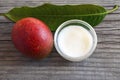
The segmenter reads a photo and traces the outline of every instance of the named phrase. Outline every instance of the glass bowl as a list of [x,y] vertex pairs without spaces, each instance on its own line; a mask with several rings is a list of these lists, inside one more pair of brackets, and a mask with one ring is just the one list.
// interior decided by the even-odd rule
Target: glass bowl
[[[57,29],[54,35],[54,44],[56,49],[61,56],[65,59],[71,61],[81,61],[89,57],[94,51],[96,47],[97,43],[97,36],[95,31],[91,25],[86,22],[81,20],[73,19],[74,20],[69,20],[62,23]],[[75,25],[80,26],[87,30],[87,32],[88,30],[91,35],[93,39],[92,46],[86,55],[85,55],[81,57],[76,57],[78,58],[71,57],[62,52],[58,44],[59,43],[58,40],[58,36],[61,30],[68,26],[70,26],[71,25]]]

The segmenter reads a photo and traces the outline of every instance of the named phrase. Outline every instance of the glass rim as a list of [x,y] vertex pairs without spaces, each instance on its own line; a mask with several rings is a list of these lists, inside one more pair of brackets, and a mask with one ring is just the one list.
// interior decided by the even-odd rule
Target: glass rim
[[[58,27],[54,35],[54,44],[57,51],[62,57],[70,61],[81,61],[89,57],[93,53],[97,45],[97,36],[95,31],[91,25],[84,21],[83,20],[73,19],[72,20],[68,20],[64,22]],[[78,23],[79,24],[85,25],[87,28],[89,28],[90,31],[91,31],[92,34],[91,34],[93,39],[93,43],[92,43],[92,46],[91,49],[88,51],[88,53],[85,55],[81,57],[76,57],[76,58],[74,58],[67,55],[61,51],[58,44],[58,42],[57,42],[58,40],[57,40],[57,37],[58,37],[59,33],[62,29],[64,29],[64,27],[67,27],[67,26],[64,26],[70,24],[70,23]],[[86,29],[85,27],[81,26]],[[93,35],[92,35],[93,34]]]

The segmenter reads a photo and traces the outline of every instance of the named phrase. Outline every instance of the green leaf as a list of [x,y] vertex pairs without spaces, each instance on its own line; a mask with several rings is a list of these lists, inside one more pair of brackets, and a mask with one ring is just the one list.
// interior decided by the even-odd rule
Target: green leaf
[[16,22],[17,21],[23,18],[28,17],[34,17],[39,19],[43,21],[49,26],[52,31],[55,31],[60,24],[67,20],[74,19],[78,19],[83,20],[87,22],[93,26],[95,26],[99,24],[103,19],[106,15],[107,14],[114,11],[114,10],[118,9],[118,6],[115,6],[114,9],[110,10],[107,11],[106,9],[100,6],[91,4],[75,5],[59,5],[47,4],[43,4],[43,5],[36,7],[29,7],[25,6],[18,8],[14,8],[7,13],[4,14],[5,16],[11,20]]

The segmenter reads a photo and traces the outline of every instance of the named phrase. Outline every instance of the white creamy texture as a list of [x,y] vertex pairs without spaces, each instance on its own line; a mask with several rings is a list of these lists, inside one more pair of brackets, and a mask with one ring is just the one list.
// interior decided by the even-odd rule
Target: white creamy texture
[[87,30],[80,26],[72,25],[70,26],[68,26],[61,30],[61,31],[58,36],[58,45],[61,51],[68,56],[71,57],[75,58],[76,57],[82,57],[86,55],[89,51],[91,48],[93,43],[93,39],[92,36]]

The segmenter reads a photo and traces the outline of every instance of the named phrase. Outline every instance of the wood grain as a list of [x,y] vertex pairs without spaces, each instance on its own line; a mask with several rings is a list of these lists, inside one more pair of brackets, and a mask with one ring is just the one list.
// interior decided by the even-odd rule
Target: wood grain
[[[120,8],[116,11],[106,16],[102,23],[95,27],[96,33],[97,31],[98,40],[98,44],[96,49],[94,53],[87,59],[81,62],[70,62],[63,59],[57,52],[54,48],[50,55],[46,58],[42,60],[32,60],[22,55],[14,46],[11,40],[11,31],[14,24],[13,22],[9,20],[2,16],[0,16],[0,80],[120,80]],[[61,5],[64,4],[78,4],[89,3],[98,4],[103,6],[108,9],[110,9],[116,4],[120,5],[120,1],[118,0],[0,0],[0,13],[4,13],[11,9],[11,8],[25,5],[34,6],[40,5],[47,2]]]

